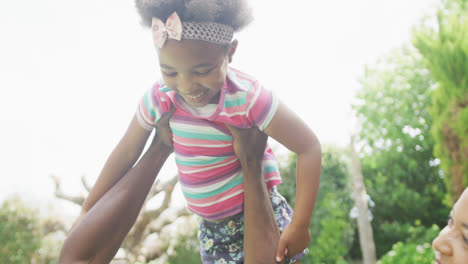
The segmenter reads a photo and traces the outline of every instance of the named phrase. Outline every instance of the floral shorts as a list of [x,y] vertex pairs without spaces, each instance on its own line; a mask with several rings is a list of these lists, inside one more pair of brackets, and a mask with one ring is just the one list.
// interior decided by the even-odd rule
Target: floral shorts
[[[201,219],[199,223],[199,230],[198,235],[200,242],[201,259],[204,264],[219,264],[217,263],[236,264],[243,263],[244,259],[243,244],[244,222],[244,214],[240,213],[222,222],[211,222]],[[274,186],[270,191],[270,196],[275,217],[280,231],[284,230],[286,226],[290,223],[293,211],[283,196],[281,196]],[[286,263],[293,263],[297,261],[310,251],[306,248],[303,252],[290,259],[286,259]]]

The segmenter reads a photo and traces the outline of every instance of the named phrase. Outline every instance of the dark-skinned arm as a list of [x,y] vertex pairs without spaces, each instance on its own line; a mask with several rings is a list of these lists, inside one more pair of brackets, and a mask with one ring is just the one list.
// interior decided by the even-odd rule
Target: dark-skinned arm
[[227,125],[234,138],[234,150],[241,163],[244,180],[244,263],[249,264],[269,264],[276,263],[275,258],[276,249],[280,238],[280,233],[274,215],[270,198],[263,175],[262,163],[268,136],[255,127],[247,129],[240,129]]
[[168,126],[168,122],[171,112],[163,116],[158,123],[157,132],[150,146],[137,164],[131,169],[108,191],[102,196],[92,208],[72,230],[66,239],[62,248],[59,260],[60,264],[96,263],[101,264],[110,262],[116,253],[125,237],[135,222],[138,215],[150,189],[156,177],[167,158],[172,152],[171,134]]
[[291,222],[282,232],[276,255],[279,261],[283,260],[285,255],[290,258],[302,252],[309,244],[311,240],[311,235],[309,229],[313,211],[316,201],[320,182],[321,166],[321,145],[316,135],[310,128],[295,112],[288,108],[285,104],[280,102],[277,111],[264,131],[268,135],[273,138],[291,151],[297,154],[297,164],[296,177],[297,185],[294,212]]

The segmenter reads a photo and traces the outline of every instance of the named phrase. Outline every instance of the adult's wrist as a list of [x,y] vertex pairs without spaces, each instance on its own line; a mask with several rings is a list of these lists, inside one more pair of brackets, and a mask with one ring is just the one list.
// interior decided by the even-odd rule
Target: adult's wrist
[[251,180],[249,179],[255,180],[259,180],[263,182],[264,180],[263,173],[263,169],[261,163],[253,162],[247,162],[245,163],[241,163],[244,180]]
[[251,159],[247,158],[240,158],[239,160],[241,165],[243,169],[262,169],[262,160]]
[[169,156],[173,151],[173,146],[171,145],[167,145],[169,144],[163,141],[163,140],[156,136],[156,137],[151,144],[148,149],[147,152],[152,153],[157,153],[160,155],[165,155]]

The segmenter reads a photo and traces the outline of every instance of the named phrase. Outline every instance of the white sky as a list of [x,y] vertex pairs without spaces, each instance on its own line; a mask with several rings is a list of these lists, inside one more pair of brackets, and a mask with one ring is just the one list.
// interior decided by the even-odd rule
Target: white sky
[[[1,172],[0,199],[17,192],[37,200],[52,200],[54,187],[49,175],[53,173],[63,178],[64,188],[70,192],[80,192],[80,176],[84,174],[94,181],[108,156],[124,132],[144,91],[159,77],[157,58],[149,31],[141,26],[132,0],[79,0],[0,0],[0,166]],[[304,0],[252,0],[256,21],[238,35],[239,46],[232,66],[254,75],[268,88],[272,90],[310,125],[323,143],[344,146],[348,140],[348,132],[351,125],[350,103],[359,86],[357,79],[363,72],[364,66],[409,40],[411,27],[419,21],[423,14],[434,6],[435,0],[330,0],[326,1]],[[172,173],[174,165],[165,167],[165,173]]]

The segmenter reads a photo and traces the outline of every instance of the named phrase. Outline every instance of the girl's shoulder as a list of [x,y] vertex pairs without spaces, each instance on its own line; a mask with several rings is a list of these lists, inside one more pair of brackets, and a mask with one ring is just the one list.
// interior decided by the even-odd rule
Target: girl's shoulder
[[237,91],[248,91],[252,88],[258,84],[258,80],[253,76],[234,68],[230,67],[229,66],[227,73],[227,78],[229,85],[230,90]]
[[259,82],[257,78],[253,76],[241,71],[231,67],[229,67],[227,74],[227,84],[229,92],[228,94],[234,95],[234,96],[238,97],[242,95],[250,99],[258,98],[258,95],[266,92],[271,94],[271,91],[267,89]]

